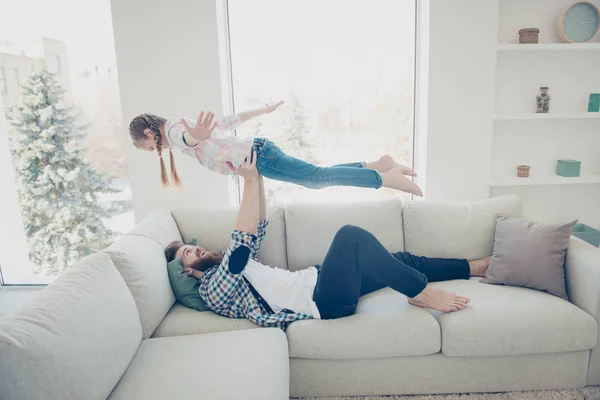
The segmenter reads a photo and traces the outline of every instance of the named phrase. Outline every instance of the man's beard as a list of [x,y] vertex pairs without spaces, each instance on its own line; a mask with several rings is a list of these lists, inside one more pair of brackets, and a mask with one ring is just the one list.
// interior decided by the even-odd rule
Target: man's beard
[[207,252],[199,259],[194,262],[190,267],[194,269],[203,272],[214,266],[218,266],[221,262],[223,258],[223,252],[218,252],[210,251],[212,252]]

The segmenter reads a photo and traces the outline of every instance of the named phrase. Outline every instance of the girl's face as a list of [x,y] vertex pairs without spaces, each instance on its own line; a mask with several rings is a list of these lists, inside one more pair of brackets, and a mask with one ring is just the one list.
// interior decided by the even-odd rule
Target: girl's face
[[155,151],[157,146],[155,141],[151,138],[146,137],[146,138],[142,140],[138,140],[136,144],[136,147],[141,150],[150,151],[152,152]]

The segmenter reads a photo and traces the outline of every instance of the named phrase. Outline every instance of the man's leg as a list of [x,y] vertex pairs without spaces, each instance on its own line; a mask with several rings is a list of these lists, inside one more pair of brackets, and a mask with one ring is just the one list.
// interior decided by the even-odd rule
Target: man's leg
[[453,311],[464,307],[468,299],[436,289],[427,286],[427,279],[425,275],[401,262],[385,249],[381,243],[370,233],[363,229],[348,225],[340,229],[336,234],[325,259],[319,281],[315,290],[315,301],[321,313],[323,319],[337,318],[353,314],[357,305],[359,296],[365,292],[365,288],[360,289],[364,280],[368,281],[370,286],[374,282],[378,282],[380,287],[387,286],[412,298],[418,298],[423,302],[427,302],[425,306],[443,311]]
[[424,274],[427,278],[429,282],[443,281],[457,279],[468,279],[472,276],[476,276],[483,277],[489,265],[491,257],[468,261],[464,259],[438,258],[432,258],[413,255],[407,252],[392,253],[395,258]]

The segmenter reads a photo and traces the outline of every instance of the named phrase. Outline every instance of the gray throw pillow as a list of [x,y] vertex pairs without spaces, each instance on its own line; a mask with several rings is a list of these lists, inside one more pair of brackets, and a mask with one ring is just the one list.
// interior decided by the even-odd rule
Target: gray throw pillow
[[496,218],[496,227],[493,253],[491,263],[486,273],[486,277],[481,282],[486,283],[525,287],[544,291],[562,298],[568,300],[566,291],[564,266],[566,253],[573,225],[578,221],[561,224],[554,224],[534,222],[511,217],[498,216]]

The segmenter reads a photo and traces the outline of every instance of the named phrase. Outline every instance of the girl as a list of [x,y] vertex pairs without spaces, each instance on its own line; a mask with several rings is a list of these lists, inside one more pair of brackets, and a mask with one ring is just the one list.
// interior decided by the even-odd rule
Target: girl
[[263,108],[225,117],[219,121],[213,121],[215,115],[211,112],[201,113],[195,122],[189,118],[184,118],[169,120],[150,114],[143,114],[134,118],[129,126],[130,135],[135,146],[139,149],[149,151],[158,151],[161,167],[161,179],[163,186],[168,187],[169,181],[162,155],[163,151],[168,148],[170,153],[171,180],[176,187],[181,185],[175,166],[172,148],[177,147],[184,153],[195,158],[207,168],[225,175],[233,174],[252,150],[256,151],[258,172],[265,177],[281,181],[289,182],[316,189],[331,186],[350,186],[372,188],[386,187],[422,196],[421,189],[404,175],[417,176],[413,170],[397,163],[388,154],[371,163],[358,162],[327,167],[319,167],[286,154],[270,140],[262,138],[239,138],[230,133],[243,122],[263,114],[271,113],[284,103],[280,102]]

